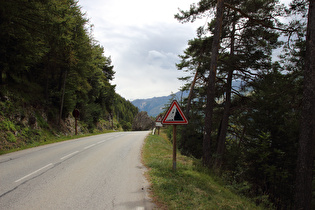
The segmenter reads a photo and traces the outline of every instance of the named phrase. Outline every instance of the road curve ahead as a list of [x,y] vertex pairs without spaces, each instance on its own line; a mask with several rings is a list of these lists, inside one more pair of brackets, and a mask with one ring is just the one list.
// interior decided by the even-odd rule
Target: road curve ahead
[[141,162],[141,148],[145,138],[150,132],[117,132],[72,140],[20,151],[13,153],[0,156],[0,209],[94,209],[138,209],[151,209],[152,205],[147,196],[147,183],[143,175],[145,169]]

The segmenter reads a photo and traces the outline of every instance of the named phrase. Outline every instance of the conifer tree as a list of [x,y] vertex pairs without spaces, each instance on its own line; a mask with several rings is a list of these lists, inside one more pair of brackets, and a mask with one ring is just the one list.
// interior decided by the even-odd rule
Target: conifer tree
[[305,58],[304,81],[303,96],[300,131],[299,142],[298,158],[297,162],[296,193],[295,195],[296,209],[311,209],[312,193],[313,170],[314,164],[315,138],[315,68],[315,63],[314,59],[315,55],[315,4],[313,0],[310,0],[309,3],[308,18],[306,40],[306,53]]

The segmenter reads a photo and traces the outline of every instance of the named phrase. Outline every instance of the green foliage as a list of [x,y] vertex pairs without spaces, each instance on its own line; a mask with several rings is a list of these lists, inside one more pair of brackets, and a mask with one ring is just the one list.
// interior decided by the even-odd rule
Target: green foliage
[[132,123],[123,121],[122,119],[120,123],[120,124],[124,131],[128,131],[132,130]]
[[0,113],[3,117],[6,114],[11,114],[13,113],[15,109],[14,105],[11,101],[7,100],[3,101],[5,102],[1,101],[0,102]]
[[26,127],[25,128],[21,130],[20,136],[24,138],[25,140],[26,138],[26,143],[29,144],[36,142],[42,141],[41,140],[42,136],[42,132],[37,130]]
[[[40,103],[47,111],[49,120],[56,120],[58,114],[62,113],[62,118],[66,118],[76,107],[82,113],[81,119],[89,130],[93,130],[100,119],[113,119],[117,114],[125,121],[131,123],[137,111],[134,106],[128,104],[115,93],[115,86],[110,83],[115,74],[110,57],[104,56],[104,48],[95,41],[89,30],[88,21],[81,11],[77,1],[71,0],[63,0],[57,1],[53,0],[24,2],[24,0],[0,1],[1,14],[0,33],[0,113],[5,114],[14,112],[14,106],[10,106],[10,100],[2,100],[7,97],[20,99],[22,103],[38,106]],[[41,127],[49,128],[38,114],[36,117]],[[121,106],[126,110],[121,110],[120,103],[125,103]]]
[[43,129],[49,129],[49,125],[47,121],[37,112],[35,113],[36,119],[37,123],[38,121],[38,126],[42,128]]
[[276,205],[289,207],[292,203],[294,190],[295,170],[296,163],[300,113],[299,106],[301,99],[301,81],[294,75],[289,74],[283,75],[275,72],[265,76],[254,84],[254,91],[250,98],[251,99],[248,105],[250,109],[245,115],[246,119],[245,123],[246,127],[245,137],[242,143],[244,147],[242,151],[247,151],[244,155],[246,166],[249,169],[244,174],[248,181],[249,177],[254,188],[259,188],[264,194],[268,194],[270,198]]
[[[35,1],[14,0],[10,1],[0,1],[0,131],[0,150],[7,150],[32,145],[40,144],[41,141],[45,142],[49,132],[56,134],[68,132],[68,129],[64,129],[65,124],[61,121],[69,117],[76,107],[80,112],[79,124],[82,132],[102,132],[106,129],[118,129],[116,118],[121,120],[125,130],[129,130],[134,117],[138,111],[132,104],[115,93],[115,85],[111,85],[115,72],[110,57],[104,56],[104,48],[97,43],[92,36],[88,22],[76,0],[55,0]],[[36,124],[28,125],[30,116]],[[10,142],[6,144],[5,138],[9,138]]]
[[5,131],[14,131],[12,132],[16,131],[16,127],[14,123],[13,122],[8,120],[9,119],[5,119],[5,120],[0,121],[0,130]]
[[[307,1],[294,1],[291,5],[294,10],[288,11],[276,1],[245,1],[226,1],[230,6],[225,7],[220,46],[215,87],[215,102],[211,133],[212,139],[210,153],[214,161],[218,156],[216,152],[223,120],[227,119],[223,113],[228,102],[227,97],[229,89],[232,93],[232,102],[229,110],[227,133],[225,137],[225,152],[222,156],[223,164],[220,169],[216,168],[220,173],[224,177],[241,192],[256,199],[257,203],[263,203],[268,206],[273,206],[284,209],[292,208],[293,200],[298,135],[299,131],[300,108],[302,93],[302,71],[305,61],[305,20],[307,8]],[[178,147],[183,153],[199,158],[203,157],[203,139],[205,131],[204,119],[205,115],[210,110],[205,110],[205,90],[209,82],[207,78],[209,74],[212,40],[214,28],[213,20],[198,30],[198,37],[188,42],[188,47],[180,57],[181,61],[177,66],[179,70],[190,72],[196,76],[188,117],[190,124],[180,130]],[[215,11],[216,1],[201,1],[192,5],[188,11],[181,11],[175,17],[182,22],[193,21]],[[291,40],[284,46],[285,54],[280,57],[280,61],[272,63],[272,50],[284,44],[278,40],[281,31],[275,31],[274,27],[285,28],[296,28],[294,37],[289,31],[283,33]],[[290,27],[286,27],[276,19],[291,13],[300,15],[301,20],[291,22]],[[233,79],[241,82],[241,87],[228,88],[228,74],[233,72]],[[182,89],[187,90],[192,86],[192,77],[179,78],[187,82]],[[168,131],[169,137],[173,134]],[[188,107],[185,100],[184,105]]]
[[7,132],[7,141],[13,143],[17,142],[16,141],[16,138],[14,134],[10,132]]
[[132,124],[135,117],[138,113],[138,108],[134,106],[131,102],[125,99],[119,95],[117,94],[116,93],[113,102],[113,113],[116,118],[124,130],[129,130],[132,128]]

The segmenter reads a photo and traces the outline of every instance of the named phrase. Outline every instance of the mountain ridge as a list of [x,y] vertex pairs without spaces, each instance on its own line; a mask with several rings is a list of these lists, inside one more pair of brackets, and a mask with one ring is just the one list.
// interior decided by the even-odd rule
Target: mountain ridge
[[155,97],[150,98],[146,99],[136,99],[130,102],[135,106],[138,107],[139,111],[145,111],[147,112],[149,116],[155,117],[162,112],[165,105],[169,104],[172,99],[180,100],[180,99],[188,96],[189,92],[187,91],[179,91],[174,94],[171,94],[167,96]]
[[[174,94],[173,93],[167,96],[155,97],[150,98],[146,99],[136,99],[130,102],[138,108],[141,113],[141,111],[145,111],[147,112],[149,116],[155,117],[159,114],[163,112],[163,108],[167,105],[170,104],[172,99],[176,99],[177,101],[181,101],[182,98],[187,98],[189,94],[189,91],[179,91]],[[237,79],[232,81],[232,85],[233,89],[240,90],[243,85],[244,85],[242,81]]]

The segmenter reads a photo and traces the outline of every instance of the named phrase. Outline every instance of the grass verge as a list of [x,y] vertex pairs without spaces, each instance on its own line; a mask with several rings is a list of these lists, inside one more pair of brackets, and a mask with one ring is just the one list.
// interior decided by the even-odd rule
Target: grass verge
[[112,130],[109,130],[107,131],[95,133],[89,133],[76,135],[60,136],[59,137],[51,135],[50,133],[46,134],[44,134],[38,138],[42,139],[38,141],[33,141],[29,143],[26,143],[18,147],[13,148],[8,150],[0,150],[0,155],[1,155],[26,149],[40,146],[55,143],[69,140],[74,139],[85,137],[102,134],[113,132],[116,132]]
[[152,197],[159,209],[264,209],[257,206],[246,198],[238,195],[233,192],[220,183],[220,178],[213,175],[205,168],[201,165],[200,161],[181,155],[177,152],[177,171],[173,173],[172,166],[172,145],[167,139],[166,135],[162,133],[160,136],[156,135],[149,135],[146,140],[143,149],[143,162],[149,169],[147,173],[148,178],[151,184]]

